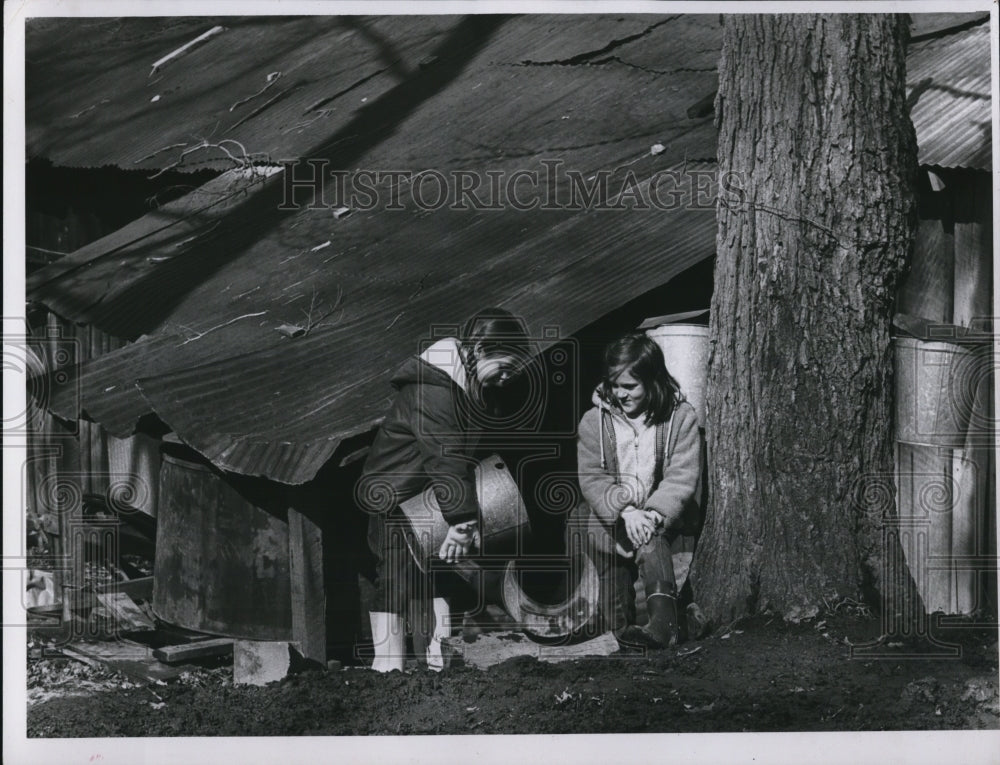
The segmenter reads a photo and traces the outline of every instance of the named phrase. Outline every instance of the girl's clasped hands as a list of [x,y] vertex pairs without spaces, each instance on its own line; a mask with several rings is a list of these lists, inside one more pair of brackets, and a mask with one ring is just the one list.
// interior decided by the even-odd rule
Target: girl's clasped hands
[[625,525],[626,533],[631,543],[636,547],[646,544],[662,523],[662,516],[655,511],[636,508],[630,506],[621,515]]

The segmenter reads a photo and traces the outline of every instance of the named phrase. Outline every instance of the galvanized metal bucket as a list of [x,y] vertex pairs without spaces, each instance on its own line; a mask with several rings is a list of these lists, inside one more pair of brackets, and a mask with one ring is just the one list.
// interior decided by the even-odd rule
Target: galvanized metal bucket
[[991,418],[988,410],[989,389],[992,385],[992,362],[986,348],[969,347],[945,342],[923,341],[907,337],[900,337],[895,340],[896,407],[897,440],[905,443],[957,447],[964,447],[970,433],[984,435],[990,432]]
[[990,518],[995,513],[993,432],[992,363],[989,348],[903,337],[895,339],[896,401],[896,499],[902,549],[927,612],[968,614],[985,605],[986,585],[978,571],[967,563],[995,551],[995,540],[990,541]]
[[[481,461],[475,469],[477,497],[481,512],[481,519],[482,555],[495,554],[491,548],[498,545],[509,546],[503,543],[527,532],[529,522],[526,508],[517,485],[501,457],[493,455]],[[408,521],[413,535],[408,535],[411,551],[419,566],[425,571],[430,559],[437,555],[450,527],[442,515],[432,486],[428,486],[422,493],[401,504],[400,508]]]
[[695,409],[700,427],[705,428],[705,406],[708,370],[709,348],[709,330],[706,326],[689,324],[666,324],[647,330],[647,335],[657,343],[663,352],[667,368],[680,386],[682,393]]

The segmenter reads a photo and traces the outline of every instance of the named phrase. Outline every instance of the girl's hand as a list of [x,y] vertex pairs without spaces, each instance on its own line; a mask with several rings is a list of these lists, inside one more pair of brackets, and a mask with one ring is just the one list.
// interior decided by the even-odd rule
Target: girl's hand
[[630,508],[623,512],[621,517],[624,520],[626,532],[629,539],[636,548],[648,542],[655,530],[655,523],[647,517],[646,513],[636,508]]
[[454,563],[462,556],[466,555],[474,548],[478,548],[480,543],[480,533],[477,521],[470,521],[450,526],[439,552],[439,557],[447,562]]
[[646,516],[654,525],[654,533],[664,524],[665,520],[662,515],[654,510],[645,510],[643,511]]

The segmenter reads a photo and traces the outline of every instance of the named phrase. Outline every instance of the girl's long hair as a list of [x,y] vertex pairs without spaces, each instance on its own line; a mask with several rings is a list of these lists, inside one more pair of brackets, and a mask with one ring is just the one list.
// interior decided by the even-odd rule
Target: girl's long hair
[[629,333],[611,344],[605,349],[603,377],[598,390],[600,397],[614,406],[618,406],[612,391],[614,382],[625,371],[642,383],[646,392],[645,421],[648,425],[667,422],[678,403],[682,400],[679,385],[667,369],[662,351],[656,343],[643,332]]
[[506,352],[519,358],[529,354],[529,339],[526,324],[521,318],[502,308],[491,307],[480,310],[466,321],[461,330],[459,339],[462,345],[471,351],[476,344],[480,344],[486,353],[499,352]]
[[484,392],[476,374],[476,360],[474,349],[478,344],[485,354],[504,353],[513,357],[526,366],[531,360],[531,345],[526,325],[523,319],[502,308],[490,307],[480,310],[466,321],[461,329],[459,338],[462,356],[470,386],[470,392],[474,400],[490,409],[502,406],[495,401],[485,401]]

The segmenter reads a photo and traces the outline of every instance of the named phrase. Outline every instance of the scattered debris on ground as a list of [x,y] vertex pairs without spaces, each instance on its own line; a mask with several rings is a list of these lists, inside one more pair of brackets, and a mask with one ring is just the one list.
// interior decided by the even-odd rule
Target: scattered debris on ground
[[[795,625],[767,617],[747,620],[694,643],[645,655],[620,653],[548,663],[528,655],[515,656],[484,670],[466,664],[457,651],[445,672],[433,673],[410,662],[407,673],[378,674],[362,667],[333,665],[333,669],[308,669],[263,686],[234,686],[231,655],[201,659],[202,664],[176,664],[179,674],[170,680],[140,682],[125,674],[44,653],[38,642],[29,645],[28,735],[32,737],[188,736],[660,732],[981,729],[999,728],[997,630],[991,623],[936,633],[936,640],[960,647],[960,657],[911,654],[920,644],[893,646],[880,638],[877,619],[842,613]],[[871,648],[862,658],[850,658],[859,646]],[[392,714],[386,713],[386,699],[392,700]]]

